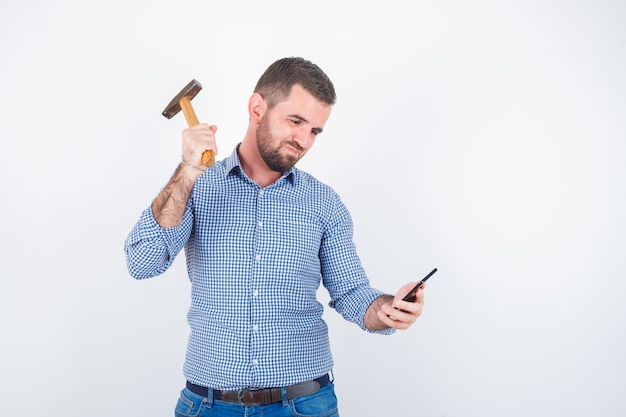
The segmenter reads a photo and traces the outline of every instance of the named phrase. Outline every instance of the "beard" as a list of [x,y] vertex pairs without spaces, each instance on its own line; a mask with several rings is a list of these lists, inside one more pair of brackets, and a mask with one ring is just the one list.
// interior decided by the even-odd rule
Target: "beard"
[[[294,142],[290,141],[284,141],[277,144],[271,132],[269,124],[268,118],[264,117],[257,128],[256,133],[257,144],[261,157],[269,168],[276,172],[282,173],[292,168],[299,160],[303,155],[303,150],[301,146]],[[285,146],[290,146],[296,149],[300,152],[298,156],[290,154],[282,154],[281,149]]]

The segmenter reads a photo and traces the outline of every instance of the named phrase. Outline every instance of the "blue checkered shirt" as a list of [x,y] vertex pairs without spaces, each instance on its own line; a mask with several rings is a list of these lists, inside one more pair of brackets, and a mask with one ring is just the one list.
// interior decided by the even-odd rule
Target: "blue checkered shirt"
[[330,371],[333,365],[326,323],[322,320],[323,306],[315,296],[321,280],[330,295],[329,305],[345,318],[366,330],[363,321],[366,308],[383,293],[371,288],[356,252],[352,237],[352,222],[348,211],[334,191],[308,174],[294,167],[273,184],[263,188],[248,178],[242,169],[235,149],[230,157],[217,162],[196,180],[181,224],[173,228],[161,228],[155,220],[149,207],[145,210],[126,240],[125,250],[129,272],[137,279],[149,278],[164,273],[184,246],[192,294],[188,320],[191,329],[183,372],[190,382],[215,389],[230,390],[284,386],[316,378]]

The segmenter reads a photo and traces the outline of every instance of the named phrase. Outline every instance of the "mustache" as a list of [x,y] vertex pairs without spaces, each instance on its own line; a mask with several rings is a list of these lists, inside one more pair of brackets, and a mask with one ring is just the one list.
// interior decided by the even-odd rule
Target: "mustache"
[[283,144],[283,145],[290,146],[294,148],[300,152],[304,152],[304,148],[300,146],[297,142],[291,141],[285,141]]

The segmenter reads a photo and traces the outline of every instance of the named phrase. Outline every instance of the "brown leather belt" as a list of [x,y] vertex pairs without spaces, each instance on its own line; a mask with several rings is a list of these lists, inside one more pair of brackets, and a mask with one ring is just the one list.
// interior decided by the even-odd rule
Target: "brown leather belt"
[[[212,390],[214,400],[219,400],[248,406],[251,405],[266,405],[282,401],[281,390],[283,389],[277,386],[276,388],[254,389],[244,389],[237,391],[228,391]],[[325,375],[314,380],[302,382],[297,384],[286,387],[287,400],[302,396],[314,394],[330,382],[329,374]],[[208,388],[187,382],[186,386],[192,392],[203,397],[208,397]]]

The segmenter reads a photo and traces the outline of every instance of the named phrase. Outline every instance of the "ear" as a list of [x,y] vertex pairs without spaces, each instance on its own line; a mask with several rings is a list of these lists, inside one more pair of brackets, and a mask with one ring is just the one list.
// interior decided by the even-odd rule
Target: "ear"
[[263,97],[259,93],[255,93],[250,97],[248,107],[249,115],[251,123],[255,124],[259,124],[265,114],[267,110],[267,103]]

